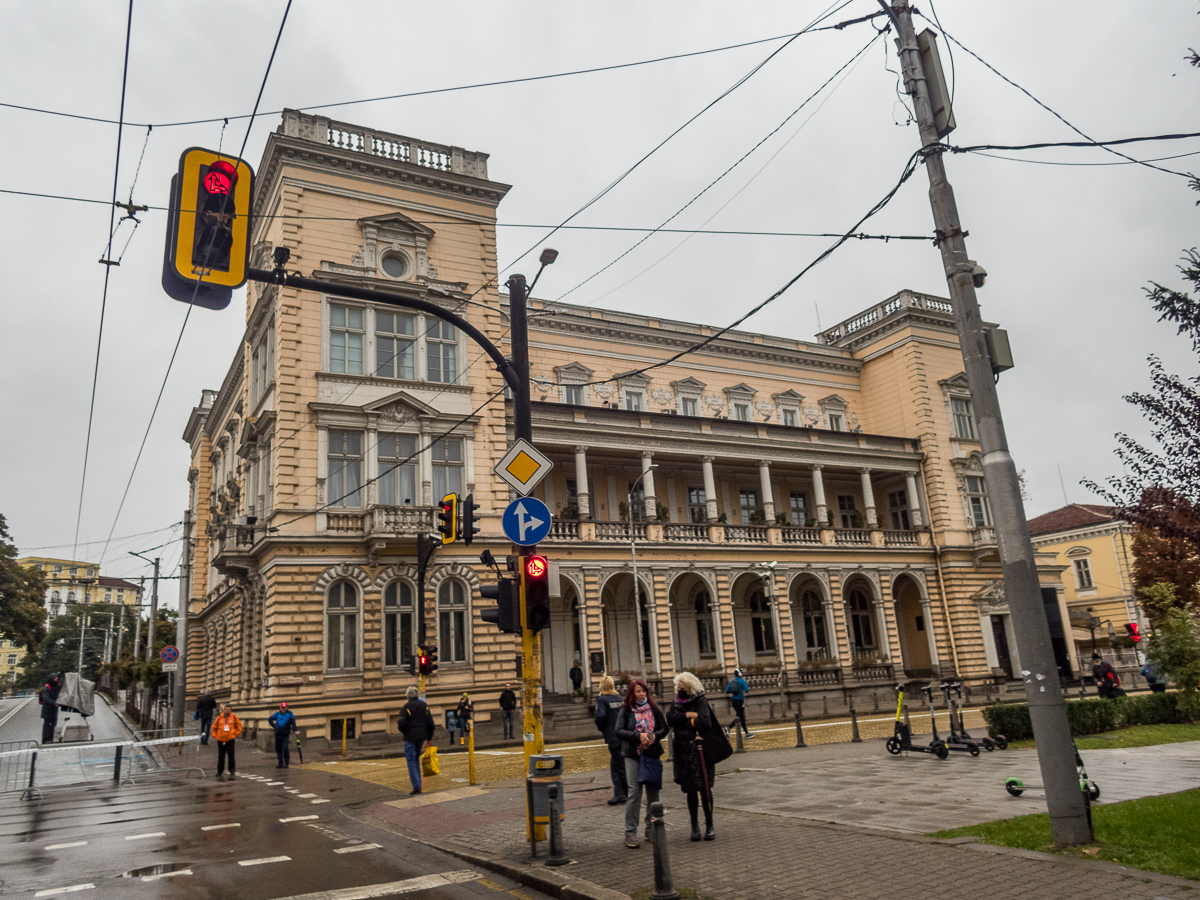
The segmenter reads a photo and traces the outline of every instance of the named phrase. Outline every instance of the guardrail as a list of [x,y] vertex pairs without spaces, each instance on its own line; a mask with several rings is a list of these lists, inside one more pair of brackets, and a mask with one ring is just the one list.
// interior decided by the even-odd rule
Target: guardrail
[[5,755],[12,751],[35,750],[39,747],[37,741],[16,741],[12,742],[0,742],[0,793],[24,790],[32,784],[32,769],[35,757],[32,753],[25,755]]

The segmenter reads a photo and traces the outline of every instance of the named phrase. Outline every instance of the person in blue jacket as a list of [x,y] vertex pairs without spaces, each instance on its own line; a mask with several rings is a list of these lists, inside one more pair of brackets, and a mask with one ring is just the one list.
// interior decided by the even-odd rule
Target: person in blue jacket
[[729,694],[737,718],[725,730],[728,735],[736,720],[740,720],[742,729],[747,739],[755,736],[748,728],[744,708],[745,698],[749,691],[749,687],[740,670],[735,668],[734,677],[727,683],[724,693]]
[[290,766],[290,747],[289,740],[292,733],[298,730],[294,714],[288,708],[286,702],[282,702],[279,710],[271,715],[268,720],[274,731],[275,750],[277,755],[277,768],[286,768]]

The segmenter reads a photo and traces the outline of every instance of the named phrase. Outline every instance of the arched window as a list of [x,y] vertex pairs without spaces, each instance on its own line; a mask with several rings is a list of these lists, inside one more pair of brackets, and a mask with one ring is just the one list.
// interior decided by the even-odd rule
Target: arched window
[[755,653],[774,653],[776,649],[772,615],[769,601],[761,591],[756,590],[750,596],[749,604]]
[[52,602],[56,604],[60,602],[60,591],[56,590],[52,592]]
[[825,625],[823,605],[821,597],[817,591],[810,588],[803,591],[801,598],[801,607],[804,624],[807,653],[807,659],[819,659],[828,657],[828,644]]
[[385,656],[384,666],[398,666],[415,653],[416,635],[413,589],[407,582],[394,581],[385,588],[384,599]]
[[326,626],[327,670],[355,669],[357,665],[358,626],[358,594],[355,585],[348,581],[337,581],[328,589],[326,605]]
[[716,653],[716,645],[713,625],[711,604],[708,591],[702,591],[695,596],[694,607],[698,649],[700,657],[714,657]]
[[67,604],[74,604],[76,601],[75,591],[69,591],[67,595]]
[[454,580],[445,580],[438,590],[439,631],[439,658],[441,662],[452,663],[467,662],[467,645],[468,641],[467,628],[468,613],[465,588],[461,582]]
[[643,657],[646,662],[653,662],[653,657],[651,646],[651,633],[649,615],[649,598],[644,588],[639,584],[639,598],[641,618],[641,628]]
[[853,588],[849,591],[848,604],[850,615],[852,649],[857,653],[869,654],[876,649],[874,630],[872,624],[871,603],[865,591],[859,588]]

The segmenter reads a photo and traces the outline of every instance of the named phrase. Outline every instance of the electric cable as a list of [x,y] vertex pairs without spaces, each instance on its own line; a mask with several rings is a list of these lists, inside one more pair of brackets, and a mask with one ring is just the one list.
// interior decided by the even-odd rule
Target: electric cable
[[[63,549],[74,546],[79,547],[86,547],[106,542],[102,540],[88,542],[81,542],[76,545],[69,544],[55,545],[47,545],[32,547],[21,548],[21,553],[26,554],[32,551],[38,550],[55,549]],[[181,523],[178,522],[155,530],[127,535],[112,539],[118,541],[124,541],[128,539],[136,538],[160,533],[176,526]]]

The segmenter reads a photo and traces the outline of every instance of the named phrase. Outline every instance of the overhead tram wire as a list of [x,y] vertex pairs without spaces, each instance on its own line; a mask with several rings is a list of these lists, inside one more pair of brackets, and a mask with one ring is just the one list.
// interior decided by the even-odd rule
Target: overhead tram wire
[[[193,290],[192,301],[187,304],[188,308],[161,384],[132,469],[110,529],[109,540],[117,525],[152,427],[175,360],[190,318],[196,296],[203,281],[203,273],[201,273]],[[244,152],[257,110],[270,73],[292,2],[288,0],[256,99],[254,111],[250,117],[241,149],[238,155],[239,159]],[[108,545],[107,541],[101,555],[101,565],[107,552]]]
[[[74,546],[76,547],[86,547],[94,545],[106,543],[102,540],[88,542],[81,542],[76,545],[69,544],[55,545],[46,545],[35,547],[30,547],[20,548],[23,555],[36,550],[57,549],[63,549]],[[146,536],[158,534],[169,529],[172,529],[182,523],[177,522],[155,530],[127,535],[112,539],[118,541],[123,541]]]

